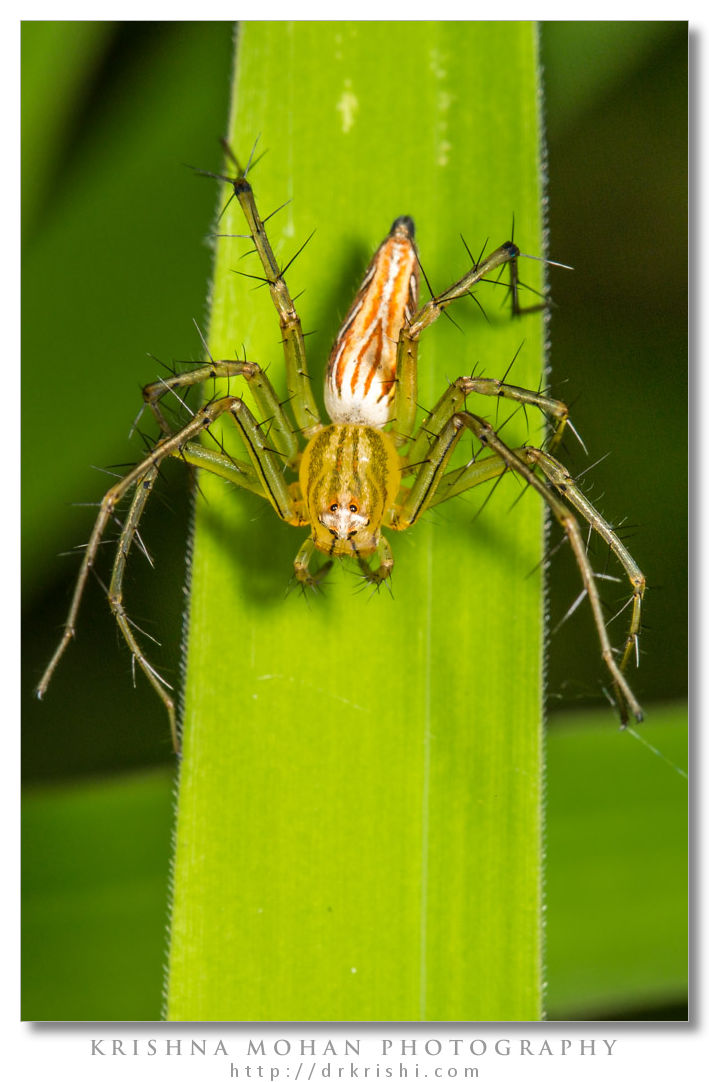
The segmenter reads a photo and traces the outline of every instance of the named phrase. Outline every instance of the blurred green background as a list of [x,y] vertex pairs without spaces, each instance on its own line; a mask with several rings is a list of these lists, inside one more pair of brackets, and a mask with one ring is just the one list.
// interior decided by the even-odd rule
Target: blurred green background
[[[169,736],[161,706],[142,678],[132,687],[129,655],[120,642],[100,587],[89,583],[77,635],[42,705],[31,694],[64,620],[78,558],[63,554],[87,539],[96,509],[71,505],[99,500],[110,481],[98,470],[140,458],[141,440],[127,438],[140,404],[139,387],[162,371],[158,363],[200,358],[200,341],[192,320],[204,326],[215,187],[184,166],[220,167],[218,137],[226,128],[234,27],[223,23],[64,23],[23,23],[23,427],[23,518],[24,1018],[150,1019],[160,1016],[172,778]],[[641,736],[686,770],[687,614],[687,27],[685,23],[553,23],[540,27],[546,98],[550,256],[575,267],[555,278],[551,340],[552,392],[570,403],[589,456],[569,436],[562,456],[574,472],[586,471],[587,494],[623,532],[649,580],[640,668],[632,682],[648,712]],[[686,1018],[686,783],[673,767],[616,727],[601,693],[601,670],[590,617],[583,605],[550,640],[548,679],[550,715],[548,791],[548,1003],[551,1018]],[[190,492],[185,471],[175,463],[147,514],[142,531],[157,567],[134,558],[127,581],[130,612],[162,641],[163,670],[177,675]],[[549,568],[550,628],[555,628],[578,593],[576,566],[563,546]],[[628,593],[624,583],[603,588],[611,612]],[[315,336],[309,342],[316,372],[330,346]],[[263,132],[269,155],[279,146]]]

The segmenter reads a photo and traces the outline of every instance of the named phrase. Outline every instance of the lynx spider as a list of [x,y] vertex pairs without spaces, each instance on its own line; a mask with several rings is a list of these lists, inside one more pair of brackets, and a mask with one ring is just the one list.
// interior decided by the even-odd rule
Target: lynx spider
[[[622,724],[643,712],[623,672],[631,656],[636,654],[645,577],[615,532],[583,494],[555,454],[569,420],[565,403],[498,379],[461,376],[448,386],[422,425],[416,426],[418,345],[422,333],[452,303],[493,272],[509,265],[514,313],[518,313],[517,247],[511,240],[474,264],[460,280],[419,307],[419,264],[412,218],[399,216],[375,253],[332,349],[325,379],[325,404],[331,423],[323,424],[312,393],[300,320],[269,242],[249,183],[233,152],[224,144],[237,175],[204,174],[229,183],[242,209],[280,322],[288,383],[288,411],[258,363],[215,359],[190,371],[145,386],[143,396],[161,431],[150,453],[107,491],[103,498],[81,564],[63,635],[38,685],[37,696],[42,699],[62,654],[75,635],[78,608],[104,532],[122,498],[134,488],[131,504],[121,530],[108,591],[109,605],[133,657],[167,708],[174,748],[179,751],[176,710],[171,687],[142,652],[123,604],[123,579],[129,552],[138,535],[138,526],[162,462],[172,455],[266,498],[282,521],[311,530],[295,557],[295,577],[305,587],[318,585],[337,557],[354,557],[367,581],[378,586],[390,576],[393,565],[391,546],[380,528],[403,530],[415,524],[425,510],[511,470],[539,494],[561,526],[575,556],[592,613]],[[611,645],[595,578],[575,510],[615,553],[631,584],[629,628],[619,662]],[[503,398],[541,410],[551,427],[547,448],[508,446],[488,421],[467,409],[467,400],[472,394]],[[180,430],[174,431],[160,405],[165,396],[220,377],[245,379],[261,416],[272,420],[267,434],[241,396],[228,394],[205,403]],[[239,432],[250,460],[241,460],[199,440],[222,415],[229,415]],[[453,451],[465,432],[471,432],[484,452],[462,468],[448,468]],[[316,550],[329,559],[313,572],[310,565]],[[284,466],[299,478],[288,482]]]

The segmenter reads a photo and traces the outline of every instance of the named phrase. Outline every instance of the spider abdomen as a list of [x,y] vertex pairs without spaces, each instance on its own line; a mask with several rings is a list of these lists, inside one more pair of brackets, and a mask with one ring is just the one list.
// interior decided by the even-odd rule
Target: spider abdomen
[[413,220],[401,216],[394,222],[388,235],[374,255],[358,293],[339,332],[330,355],[325,385],[325,405],[331,420],[336,423],[354,423],[381,427],[392,419],[396,382],[397,343],[402,326],[416,311],[418,299],[418,257],[413,237],[414,231]]
[[312,437],[304,452],[300,469],[300,486],[308,517],[312,526],[312,539],[318,549],[330,555],[367,556],[377,547],[382,521],[386,513],[393,505],[399,490],[401,462],[392,439],[387,433],[373,426],[356,424],[334,424],[321,430]]

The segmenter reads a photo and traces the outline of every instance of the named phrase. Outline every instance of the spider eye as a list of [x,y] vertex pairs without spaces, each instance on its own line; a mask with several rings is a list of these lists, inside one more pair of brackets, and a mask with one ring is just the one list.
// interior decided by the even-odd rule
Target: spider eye
[[358,507],[355,503],[351,503],[353,504],[350,504],[349,509],[351,513],[357,513],[358,509]]
[[334,503],[330,506],[329,510],[332,512],[336,512],[338,509],[338,503]]

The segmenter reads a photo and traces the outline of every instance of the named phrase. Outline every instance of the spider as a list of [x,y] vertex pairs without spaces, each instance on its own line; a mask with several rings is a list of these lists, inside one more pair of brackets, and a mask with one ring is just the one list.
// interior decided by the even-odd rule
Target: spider
[[[517,265],[521,250],[510,240],[474,263],[460,280],[419,306],[419,262],[411,217],[398,217],[375,253],[333,345],[325,377],[325,403],[330,423],[323,424],[311,390],[301,323],[258,212],[251,185],[231,149],[224,144],[236,175],[204,174],[229,184],[241,207],[280,322],[288,386],[288,403],[284,405],[261,366],[245,360],[215,360],[146,386],[142,395],[161,432],[150,453],[106,492],[83,557],[63,634],[38,686],[37,696],[42,699],[59,661],[75,634],[79,605],[103,535],[122,498],[133,489],[132,500],[121,530],[108,591],[108,602],[133,658],[166,706],[175,751],[180,751],[173,689],[149,661],[137,641],[122,599],[123,574],[142,514],[163,461],[171,456],[220,476],[266,499],[283,522],[311,531],[294,558],[295,579],[305,588],[318,586],[337,557],[356,559],[365,581],[379,587],[392,573],[393,551],[382,529],[398,531],[412,527],[426,510],[511,470],[542,498],[560,524],[573,551],[591,609],[622,725],[632,716],[641,721],[643,712],[623,672],[636,652],[645,578],[621,540],[581,491],[555,454],[568,422],[568,407],[557,399],[493,378],[461,376],[448,386],[422,424],[416,426],[418,346],[422,334],[449,306],[492,273],[509,266],[513,313],[519,314]],[[575,510],[609,546],[625,571],[631,586],[629,629],[619,661],[611,645],[595,578]],[[490,422],[467,408],[471,395],[503,398],[541,410],[551,428],[546,448],[506,445]],[[244,379],[251,391],[261,423],[240,395],[226,394],[208,401],[175,431],[162,409],[162,399],[214,378]],[[215,438],[213,447],[200,439],[225,414],[236,425],[249,459],[234,458]],[[464,467],[449,467],[454,449],[465,432],[471,432],[481,449]],[[319,568],[310,568],[316,551],[327,558]]]

